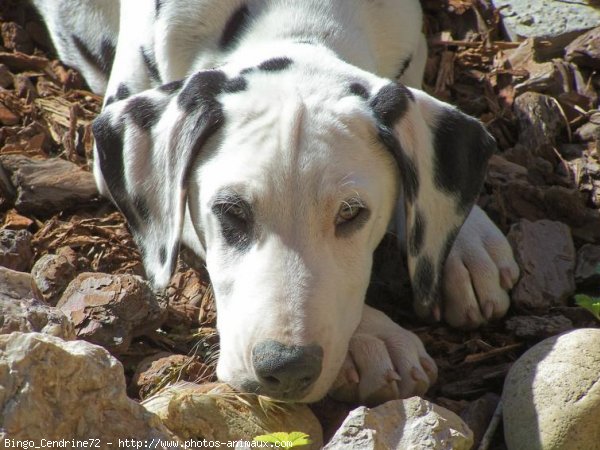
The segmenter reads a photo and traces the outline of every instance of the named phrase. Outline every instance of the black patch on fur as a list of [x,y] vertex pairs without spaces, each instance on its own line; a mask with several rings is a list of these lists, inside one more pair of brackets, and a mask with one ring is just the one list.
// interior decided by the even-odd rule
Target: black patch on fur
[[409,108],[409,101],[415,101],[412,93],[403,85],[395,83],[390,83],[383,87],[379,91],[371,101],[370,105],[380,123],[381,123],[390,129],[399,121]]
[[242,5],[230,16],[223,30],[219,43],[220,48],[224,50],[231,48],[233,43],[239,38],[242,31],[249,18],[249,11],[247,5]]
[[115,48],[109,40],[107,39],[102,40],[100,48],[100,55],[94,54],[78,36],[73,34],[71,38],[77,50],[88,63],[107,76],[111,74],[110,73],[115,55]]
[[488,160],[496,148],[495,141],[487,132],[479,121],[455,109],[448,109],[438,118],[434,136],[434,180],[437,187],[444,192],[455,194],[458,198],[460,211],[464,211],[470,207],[479,194],[484,178]]
[[155,18],[158,18],[161,9],[165,0],[155,0]]
[[258,65],[258,69],[260,70],[272,72],[276,71],[280,71],[284,70],[292,64],[292,60],[287,57],[277,57],[265,61]]
[[161,80],[155,56],[153,50],[147,48],[141,47],[140,50],[145,66],[151,78],[155,81],[160,83]]
[[402,77],[410,65],[412,61],[412,55],[409,55],[409,57],[403,61],[402,60],[401,66],[396,76],[396,78],[398,78]]
[[146,131],[147,131],[156,124],[160,116],[160,112],[159,107],[156,102],[146,97],[137,96],[128,101],[127,105],[124,111],[138,127]]
[[116,100],[114,96],[110,96],[106,99],[105,106],[107,106],[115,102]]
[[414,221],[411,228],[408,240],[408,248],[410,256],[415,257],[419,254],[422,248],[424,237],[426,230],[426,222],[418,208],[416,209]]
[[240,75],[245,75],[250,73],[254,71],[256,69],[253,67],[248,67],[246,68],[245,68],[240,71]]
[[178,100],[178,104],[182,109],[188,113],[192,113],[202,105],[206,106],[212,102],[216,102],[215,97],[222,92],[223,87],[227,79],[225,73],[219,70],[210,70],[197,73],[191,77],[179,95]]
[[417,168],[414,163],[402,148],[400,143],[393,133],[392,129],[380,124],[378,127],[378,135],[380,140],[390,152],[396,161],[398,166],[404,194],[408,203],[414,203],[419,189],[420,182]]
[[131,94],[129,89],[124,83],[120,83],[118,87],[116,95],[117,100],[122,100],[128,98]]
[[147,203],[144,198],[136,195],[133,199],[133,204],[142,219],[146,223],[150,223],[150,211]]
[[364,99],[364,100],[368,100],[368,99],[370,95],[369,90],[363,85],[359,83],[356,82],[351,84],[349,89],[351,93],[360,97]]
[[232,93],[243,91],[247,88],[247,83],[246,79],[240,76],[227,80],[223,88],[223,92]]
[[417,260],[412,281],[412,287],[415,299],[418,301],[425,301],[425,303],[430,304],[432,295],[436,292],[436,279],[434,266],[429,258],[424,256]]
[[170,94],[172,94],[180,90],[183,85],[183,80],[176,80],[178,81],[173,81],[160,86],[159,89],[161,91]]
[[167,251],[165,246],[163,245],[162,245],[159,250],[159,258],[160,264],[164,266],[166,264],[167,260]]

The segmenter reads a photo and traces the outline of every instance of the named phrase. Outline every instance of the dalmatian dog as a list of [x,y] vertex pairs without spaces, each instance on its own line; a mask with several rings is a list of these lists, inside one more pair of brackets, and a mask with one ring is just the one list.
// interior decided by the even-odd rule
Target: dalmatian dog
[[419,90],[426,57],[426,44],[421,30],[422,14],[418,0],[164,0],[138,2],[111,0],[36,0],[62,61],[79,69],[95,92],[105,94],[104,109],[92,126],[96,140],[94,172],[100,190],[122,210],[141,252],[148,277],[157,289],[168,285],[181,244],[191,249],[205,261],[215,290],[221,347],[217,377],[239,389],[287,401],[313,402],[329,393],[340,399],[372,403],[424,393],[437,376],[437,368],[417,337],[364,303],[375,249],[388,229],[395,230],[404,246],[418,315],[462,327],[475,327],[504,315],[509,305],[508,293],[520,273],[506,239],[475,202],[483,182],[488,159],[496,145],[481,123]]

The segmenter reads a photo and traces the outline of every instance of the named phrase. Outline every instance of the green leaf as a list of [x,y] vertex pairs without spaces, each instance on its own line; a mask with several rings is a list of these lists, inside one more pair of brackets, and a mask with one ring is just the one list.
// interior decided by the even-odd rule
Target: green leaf
[[586,309],[592,313],[600,321],[600,297],[593,297],[583,294],[579,294],[575,296],[575,300],[576,304]]
[[276,432],[265,435],[255,436],[252,441],[255,441],[269,443],[275,443],[279,444],[279,448],[287,448],[298,447],[312,443],[310,439],[309,435],[301,432],[293,432],[289,433],[285,432]]

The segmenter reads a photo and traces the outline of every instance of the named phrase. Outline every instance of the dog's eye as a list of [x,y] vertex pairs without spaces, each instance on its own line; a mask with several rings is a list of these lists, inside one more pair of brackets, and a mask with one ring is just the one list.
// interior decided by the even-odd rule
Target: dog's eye
[[251,240],[252,222],[252,215],[250,206],[243,200],[236,198],[234,202],[229,199],[225,201],[215,203],[212,208],[213,212],[219,220],[221,228],[221,232],[228,245],[239,249],[243,249],[247,247]]
[[361,211],[364,209],[364,205],[357,199],[350,199],[343,202],[338,212],[336,219],[336,225],[342,224],[351,221],[360,215]]

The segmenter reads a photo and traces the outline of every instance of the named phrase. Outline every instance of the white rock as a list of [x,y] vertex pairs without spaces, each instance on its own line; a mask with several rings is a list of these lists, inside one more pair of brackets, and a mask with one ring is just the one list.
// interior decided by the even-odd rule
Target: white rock
[[50,440],[67,439],[99,439],[98,443],[102,449],[113,449],[118,447],[118,439],[132,438],[138,442],[151,439],[173,442],[175,438],[162,424],[158,417],[127,397],[125,391],[125,381],[122,365],[103,348],[83,341],[69,341],[39,333],[14,333],[0,336],[0,443],[7,439],[21,440],[28,439],[40,444],[42,439]]
[[[256,436],[278,432],[302,432],[309,435],[312,444],[302,447],[303,450],[316,450],[322,448],[322,431],[320,423],[306,404],[288,404],[271,401],[251,395],[236,395],[227,384],[217,383],[198,385],[183,382],[169,387],[143,402],[145,407],[159,416],[167,428],[184,440],[208,440],[226,442],[251,441]],[[248,444],[236,445],[236,449],[249,448]]]
[[516,41],[531,37],[554,41],[558,45],[566,45],[579,34],[597,26],[600,22],[600,9],[595,8],[590,2],[578,1],[548,0],[492,0],[495,8],[499,9],[505,29],[511,40]]
[[73,325],[61,311],[44,303],[36,297],[32,289],[33,280],[30,274],[16,271],[0,267],[0,334],[7,334],[15,331],[28,332],[40,332],[69,340],[75,337]]
[[505,440],[508,450],[600,450],[600,329],[577,329],[564,334],[546,339],[529,350],[513,365],[505,380],[503,396],[503,411]]
[[447,450],[470,450],[473,444],[473,434],[466,424],[453,412],[418,397],[413,397],[405,400],[393,400],[374,408],[359,407],[351,412],[329,443],[325,446],[323,450],[395,450],[418,449]]

